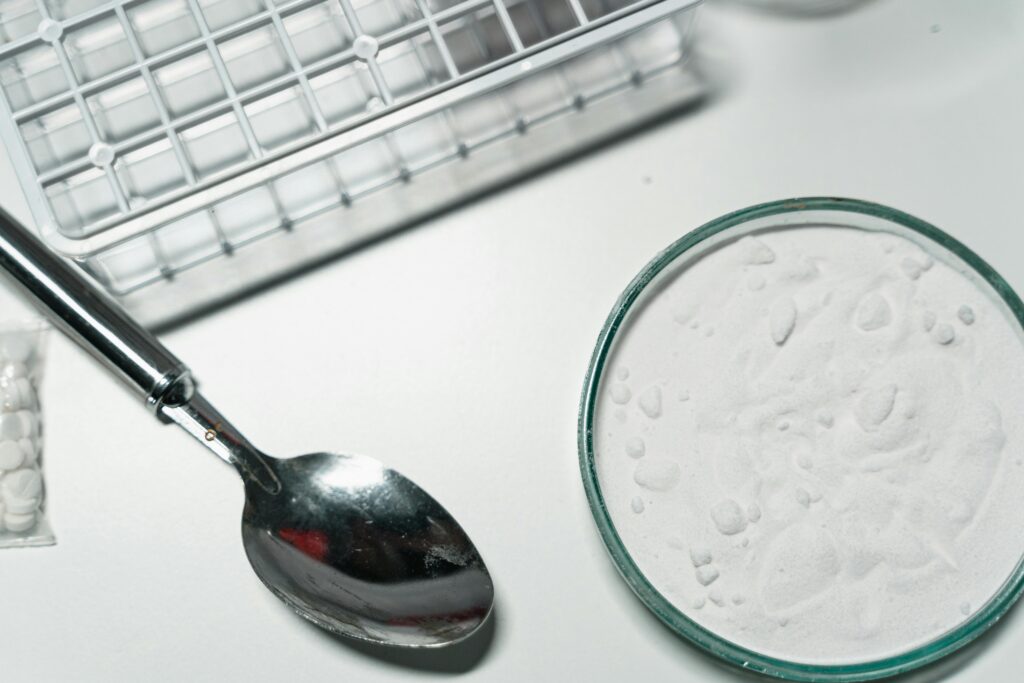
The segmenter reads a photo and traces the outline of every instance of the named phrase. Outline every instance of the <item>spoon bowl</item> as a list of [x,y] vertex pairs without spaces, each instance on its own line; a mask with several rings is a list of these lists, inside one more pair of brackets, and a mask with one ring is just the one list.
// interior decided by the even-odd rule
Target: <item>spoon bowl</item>
[[480,555],[460,525],[437,501],[409,479],[368,457],[317,453],[289,459],[263,458],[279,487],[257,478],[246,479],[246,502],[242,518],[242,534],[246,553],[257,575],[272,592],[305,618],[330,631],[373,643],[411,647],[435,647],[455,643],[469,636],[485,621],[493,602],[493,585]]

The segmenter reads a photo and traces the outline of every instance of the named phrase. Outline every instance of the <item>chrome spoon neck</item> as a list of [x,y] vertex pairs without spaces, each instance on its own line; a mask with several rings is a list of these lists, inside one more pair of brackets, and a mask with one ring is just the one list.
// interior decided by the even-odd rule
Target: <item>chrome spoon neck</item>
[[193,390],[189,399],[176,405],[162,405],[159,410],[159,415],[163,420],[176,423],[224,461],[234,466],[247,485],[254,484],[267,493],[276,495],[281,489],[281,483],[271,464],[273,459],[260,451],[204,397],[197,391]]
[[188,367],[84,276],[84,272],[52,252],[33,234],[0,208],[0,275],[5,275],[12,285],[45,314],[51,322],[107,367],[155,411],[181,398],[174,391],[189,388]]

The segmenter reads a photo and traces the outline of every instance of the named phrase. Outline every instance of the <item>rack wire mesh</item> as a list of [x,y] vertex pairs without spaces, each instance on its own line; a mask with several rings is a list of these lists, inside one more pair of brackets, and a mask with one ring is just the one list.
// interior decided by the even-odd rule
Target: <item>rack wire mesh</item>
[[55,249],[74,259],[147,323],[164,322],[304,264],[353,246],[659,112],[700,96],[699,79],[684,66],[690,25],[698,0],[0,0],[0,131],[42,234]]

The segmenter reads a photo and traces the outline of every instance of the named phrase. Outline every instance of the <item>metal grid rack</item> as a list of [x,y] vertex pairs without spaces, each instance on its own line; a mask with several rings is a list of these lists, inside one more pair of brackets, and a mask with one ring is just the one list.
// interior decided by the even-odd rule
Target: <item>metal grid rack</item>
[[699,83],[682,68],[694,0],[0,0],[0,130],[43,235],[54,248],[74,259],[148,323],[164,321],[306,263],[357,244],[660,111],[698,96]]

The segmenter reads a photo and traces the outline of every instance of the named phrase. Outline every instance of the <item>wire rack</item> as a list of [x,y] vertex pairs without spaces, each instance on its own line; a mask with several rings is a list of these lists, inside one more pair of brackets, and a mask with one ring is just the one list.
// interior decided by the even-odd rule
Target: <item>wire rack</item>
[[699,79],[682,68],[695,0],[0,0],[0,131],[42,234],[56,250],[74,259],[148,323],[164,322],[307,263],[352,247],[699,95]]

